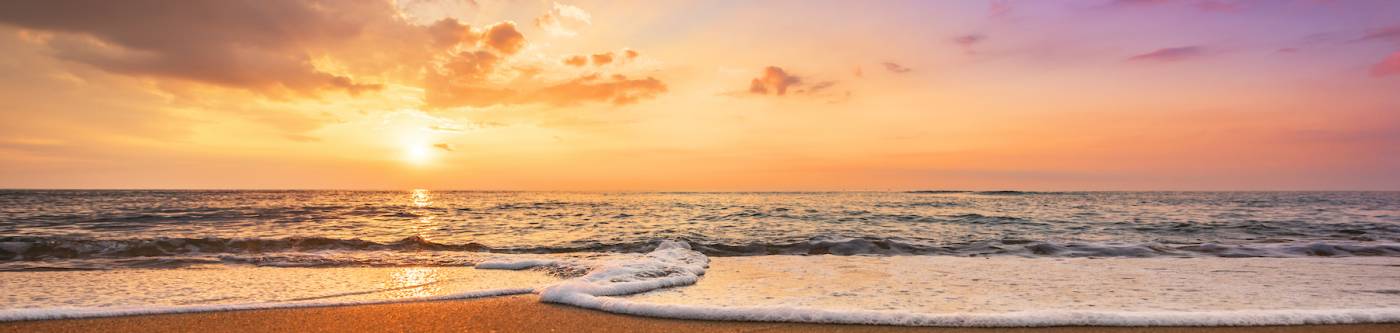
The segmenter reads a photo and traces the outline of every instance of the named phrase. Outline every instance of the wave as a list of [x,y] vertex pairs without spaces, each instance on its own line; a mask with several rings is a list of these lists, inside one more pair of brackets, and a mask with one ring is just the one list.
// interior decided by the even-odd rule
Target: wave
[[[386,303],[469,298],[536,293],[542,302],[556,303],[621,314],[680,319],[919,326],[972,327],[1116,326],[1239,326],[1384,323],[1400,322],[1400,308],[1350,309],[1187,311],[1095,311],[1061,310],[972,313],[923,313],[869,310],[833,310],[793,307],[730,307],[649,303],[619,297],[699,283],[708,269],[709,258],[685,242],[661,241],[653,250],[640,256],[590,264],[586,274],[540,288],[496,289],[425,298],[351,302],[280,302],[274,303],[132,308],[56,308],[0,310],[0,321],[95,317],[166,313],[174,313]],[[564,264],[560,261],[531,259],[518,261],[494,261],[478,265],[478,269],[523,269]]]
[[[557,303],[621,314],[680,319],[739,321],[787,322],[916,326],[971,327],[1116,326],[1249,326],[1272,325],[1339,324],[1400,322],[1400,309],[1349,309],[1180,312],[1176,311],[1030,311],[999,313],[955,313],[939,314],[862,310],[830,310],[792,307],[729,307],[648,303],[615,297],[698,283],[708,268],[708,258],[684,242],[663,241],[651,252],[639,258],[611,262],[600,265],[585,275],[536,290],[542,302]],[[516,268],[556,264],[549,262],[502,263],[500,267]]]
[[386,300],[329,302],[325,301],[296,301],[242,304],[193,305],[173,306],[80,308],[76,307],[6,309],[0,310],[0,322],[11,321],[66,319],[161,314],[190,313],[245,310],[341,306],[382,304],[423,301],[456,300],[511,295],[528,294],[535,290],[531,288],[503,288],[472,291],[446,295]]
[[[180,238],[129,239],[95,239],[60,237],[0,237],[0,270],[58,270],[124,268],[174,268],[208,264],[238,264],[284,267],[383,266],[456,266],[476,264],[489,254],[647,253],[656,249],[657,240],[616,243],[590,243],[566,246],[522,247],[496,247],[475,243],[454,244],[433,242],[417,236],[390,242],[312,237],[268,239]],[[712,256],[811,255],[918,255],[1060,257],[1332,257],[1370,256],[1400,257],[1400,243],[1366,242],[1310,242],[1270,241],[1242,244],[1195,243],[1191,244],[1056,242],[1012,238],[958,243],[932,243],[915,239],[821,236],[804,240],[735,243],[686,240],[693,250]]]

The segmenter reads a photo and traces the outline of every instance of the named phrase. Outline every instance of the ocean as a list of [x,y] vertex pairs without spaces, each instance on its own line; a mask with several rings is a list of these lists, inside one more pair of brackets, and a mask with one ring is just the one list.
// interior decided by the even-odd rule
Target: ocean
[[613,312],[677,318],[949,326],[1145,325],[1245,325],[1400,321],[1400,192],[1063,192],[963,191],[764,193],[653,193],[413,191],[218,191],[10,190],[0,192],[0,320],[10,320],[252,308],[337,305],[534,293],[542,300]]

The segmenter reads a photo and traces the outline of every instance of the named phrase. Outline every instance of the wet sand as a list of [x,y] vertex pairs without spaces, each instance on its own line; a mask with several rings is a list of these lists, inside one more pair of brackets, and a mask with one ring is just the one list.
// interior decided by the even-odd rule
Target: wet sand
[[370,305],[234,311],[15,322],[0,323],[0,332],[202,332],[336,332],[359,331],[382,332],[804,332],[980,332],[1215,332],[1257,333],[1269,332],[1400,332],[1400,324],[1231,327],[1062,327],[1040,328],[948,328],[707,321],[664,319],[613,314],[561,305],[540,303],[534,294],[454,301],[417,302]]

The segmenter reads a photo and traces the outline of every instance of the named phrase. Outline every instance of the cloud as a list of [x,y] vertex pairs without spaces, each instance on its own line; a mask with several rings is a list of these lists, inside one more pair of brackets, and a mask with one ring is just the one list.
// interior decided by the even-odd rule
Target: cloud
[[900,74],[907,73],[913,70],[909,68],[896,63],[890,62],[883,62],[882,65],[885,69],[891,72]]
[[576,67],[580,67],[588,64],[588,58],[584,56],[580,55],[573,55],[575,56],[570,56],[563,59],[562,62],[567,65]]
[[[425,108],[546,103],[560,105],[594,102],[625,104],[654,97],[667,90],[658,79],[586,79],[569,72],[553,73],[537,59],[551,59],[546,55],[521,56],[530,41],[514,22],[505,21],[472,26],[452,18],[429,21],[414,20],[388,0],[349,1],[329,3],[318,0],[255,1],[192,0],[171,2],[156,0],[105,1],[97,0],[58,0],[35,2],[0,1],[0,26],[14,26],[38,36],[24,40],[55,58],[117,74],[158,79],[157,86],[168,91],[191,91],[177,82],[191,82],[252,91],[279,100],[295,97],[314,98],[325,92],[345,92],[353,95],[382,90],[386,81],[421,90]],[[625,50],[620,56],[613,52],[564,58],[565,65],[583,66],[583,60],[605,65],[636,57],[636,51]],[[552,16],[587,21],[587,13],[570,6],[556,4]],[[546,97],[538,92],[547,90],[562,93],[561,97]]]
[[1162,5],[1189,5],[1190,7],[1203,12],[1214,12],[1221,13],[1242,11],[1248,7],[1248,1],[1238,0],[1113,0],[1106,5],[1106,7],[1115,8],[1150,7]]
[[386,2],[369,2],[332,6],[300,1],[168,1],[146,0],[118,1],[84,0],[56,0],[52,1],[0,1],[0,24],[62,34],[48,45],[58,58],[89,65],[118,74],[179,79],[270,93],[292,92],[310,96],[329,89],[358,93],[382,89],[380,84],[360,82],[348,76],[320,71],[312,65],[308,50],[327,49],[360,36],[366,26],[394,20],[392,7]]
[[1361,37],[1356,40],[1362,42],[1391,42],[1400,43],[1400,25],[1368,30],[1362,37]]
[[626,59],[630,60],[634,59],[640,55],[637,51],[630,49],[623,49],[622,53]]
[[621,75],[615,75],[608,79],[601,79],[596,75],[591,75],[541,89],[527,96],[522,100],[534,102],[541,102],[559,106],[575,105],[584,102],[606,102],[616,105],[632,104],[642,99],[651,99],[668,90],[667,86],[657,79],[650,77],[643,79],[630,79]]
[[1245,9],[1245,5],[1241,2],[1236,1],[1231,2],[1216,0],[1204,0],[1198,2],[1194,5],[1198,10],[1209,12],[1238,12]]
[[444,151],[451,152],[455,151],[455,147],[453,145],[446,143],[435,143],[437,144],[433,144],[433,147]]
[[469,26],[459,22],[455,19],[441,19],[427,28],[428,32],[431,36],[434,46],[438,48],[448,48],[459,44],[474,45],[482,38],[481,33],[473,30]]
[[1372,76],[1381,77],[1400,74],[1400,51],[1396,51],[1372,67],[1370,72]]
[[789,87],[801,84],[801,79],[796,76],[790,75],[781,68],[774,66],[767,66],[760,77],[751,80],[749,91],[750,93],[766,95],[771,92],[776,95],[780,96],[785,95]]
[[1008,16],[1012,12],[1012,7],[1007,0],[994,0],[989,2],[987,18],[1003,18]]
[[482,39],[482,43],[506,54],[515,54],[522,48],[525,43],[524,36],[516,28],[513,22],[506,21],[495,24],[486,31]]
[[980,34],[968,34],[953,38],[953,42],[963,49],[967,53],[973,53],[972,47],[986,40],[987,36]]
[[1172,62],[1185,60],[1199,57],[1206,54],[1206,50],[1198,46],[1188,46],[1186,47],[1163,48],[1151,52],[1135,55],[1128,58],[1127,61],[1144,62]]
[[613,75],[604,80],[597,74],[588,75],[563,82],[536,86],[529,84],[512,89],[510,82],[492,81],[491,74],[509,74],[510,69],[500,68],[502,58],[487,51],[461,52],[453,61],[443,66],[445,72],[433,76],[428,83],[426,99],[427,104],[432,107],[513,105],[534,104],[540,103],[558,106],[572,106],[587,102],[602,102],[617,105],[631,104],[644,99],[651,99],[667,91],[667,86],[659,80],[649,77],[642,79],[630,79],[622,75]]
[[592,61],[595,66],[600,66],[608,64],[612,62],[614,57],[612,52],[593,54],[591,57]]
[[811,86],[804,89],[798,89],[795,93],[802,94],[815,94],[820,93],[836,85],[837,81],[823,81],[811,85]]
[[540,16],[535,19],[535,25],[545,31],[557,36],[575,36],[580,29],[591,25],[591,15],[584,10],[578,7],[558,3],[554,3],[551,10]]
[[1108,3],[1108,6],[1117,7],[1147,6],[1150,6],[1166,4],[1178,1],[1179,0],[1113,0]]

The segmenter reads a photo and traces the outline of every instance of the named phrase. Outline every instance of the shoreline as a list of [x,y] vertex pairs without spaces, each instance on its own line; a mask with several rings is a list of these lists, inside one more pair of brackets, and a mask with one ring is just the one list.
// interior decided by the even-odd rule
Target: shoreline
[[0,332],[75,332],[79,331],[128,332],[250,332],[290,331],[311,332],[364,331],[423,332],[499,331],[626,332],[680,331],[697,332],[1104,332],[1197,332],[1201,331],[1246,333],[1277,332],[1400,332],[1400,323],[1373,324],[1271,326],[1155,327],[1125,327],[1079,326],[1025,328],[970,328],[846,325],[798,323],[715,321],[656,318],[617,314],[564,305],[539,302],[538,295],[514,295],[469,299],[338,306],[222,311],[90,318],[0,322]]

